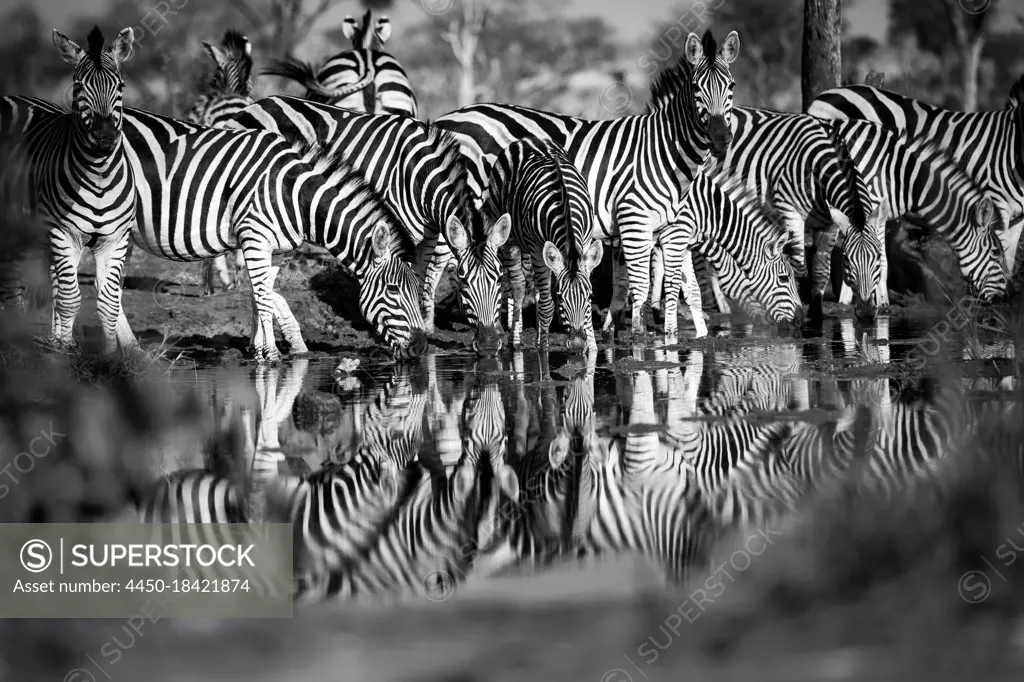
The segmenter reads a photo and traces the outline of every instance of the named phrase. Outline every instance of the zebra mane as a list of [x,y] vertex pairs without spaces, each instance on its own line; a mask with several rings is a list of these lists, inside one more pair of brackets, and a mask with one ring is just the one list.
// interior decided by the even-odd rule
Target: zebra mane
[[480,212],[472,209],[474,205],[474,198],[469,187],[469,171],[465,163],[461,144],[454,134],[429,123],[426,127],[427,140],[433,154],[439,158],[439,166],[445,169],[445,187],[453,192],[460,219],[469,234],[471,244],[477,244],[485,239],[483,222]]
[[239,82],[238,87],[231,87],[222,67],[218,63],[206,86],[207,93],[220,95],[235,94],[247,97],[251,96],[253,87],[251,76],[253,65],[253,61],[249,51],[250,45],[245,35],[235,29],[230,29],[225,32],[221,42],[221,46],[232,63],[236,66]]
[[550,160],[554,168],[565,225],[567,248],[568,252],[566,255],[571,272],[575,273],[584,255],[580,252],[580,246],[572,236],[572,217],[570,209],[569,195],[562,168],[566,161],[564,153],[556,146],[548,140],[531,137],[523,140]]
[[98,26],[94,27],[87,37],[87,54],[94,62],[97,67],[101,67],[101,62],[102,50],[104,43],[104,37]]
[[343,148],[332,149],[328,146],[300,137],[281,134],[291,144],[294,151],[302,157],[304,162],[313,167],[320,175],[329,177],[334,185],[354,190],[353,201],[357,202],[364,199],[372,199],[372,208],[364,218],[371,226],[379,222],[384,222],[389,228],[391,249],[403,259],[410,259],[415,252],[415,245],[388,203],[367,182],[363,174],[347,161]]
[[648,108],[653,111],[663,110],[676,97],[680,95],[689,95],[691,88],[691,80],[693,76],[693,67],[686,58],[685,54],[681,54],[673,65],[663,71],[655,77],[650,89],[650,100]]
[[862,227],[866,225],[868,211],[864,201],[866,197],[863,192],[865,188],[862,179],[857,172],[849,147],[845,139],[839,132],[838,126],[830,125],[827,131],[835,151],[842,179],[849,195],[853,198],[855,215],[851,216],[855,227]]
[[702,40],[702,46],[705,59],[710,62],[714,62],[717,57],[718,48],[716,39],[714,37],[710,28],[705,31]]

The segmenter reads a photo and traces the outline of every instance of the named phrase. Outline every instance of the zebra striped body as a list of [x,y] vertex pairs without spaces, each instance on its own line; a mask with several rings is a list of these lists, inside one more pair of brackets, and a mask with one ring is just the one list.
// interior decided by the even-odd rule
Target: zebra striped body
[[728,35],[720,54],[709,31],[702,42],[692,33],[686,42],[686,60],[665,71],[652,86],[653,105],[646,114],[607,121],[593,121],[539,111],[514,105],[475,104],[438,118],[434,124],[458,135],[469,160],[476,192],[482,197],[496,157],[514,141],[528,137],[543,138],[562,148],[586,181],[597,218],[594,235],[606,242],[618,237],[626,256],[633,313],[632,331],[644,332],[643,307],[649,295],[650,255],[656,231],[676,221],[690,182],[710,152],[722,157],[731,139],[732,93],[735,85],[728,67],[738,54],[739,38],[735,32]]
[[569,333],[566,345],[574,351],[596,350],[596,342],[593,329],[591,272],[601,261],[603,251],[601,241],[593,238],[593,210],[584,180],[562,150],[541,139],[528,139],[514,143],[504,150],[494,165],[488,184],[489,194],[484,210],[493,218],[506,213],[511,216],[511,240],[504,249],[506,268],[513,293],[512,344],[518,346],[521,342],[523,297],[525,293],[521,261],[528,258],[538,293],[538,348],[548,345],[548,330],[553,316],[552,275],[560,304],[559,311],[562,321]]
[[[500,348],[499,328],[501,264],[497,252],[507,239],[510,227],[507,214],[487,226],[468,188],[469,172],[463,162],[458,140],[441,130],[405,116],[357,114],[343,109],[289,97],[271,97],[258,101],[234,119],[234,128],[263,130],[302,137],[311,143],[322,143],[363,173],[368,183],[384,197],[428,259],[441,232],[454,250],[460,305],[477,332],[475,343],[480,351],[495,352]],[[435,289],[438,282],[427,277],[420,300],[427,331],[433,331]]]
[[701,250],[711,263],[723,272],[723,287],[727,292],[746,289],[752,298],[764,306],[775,321],[799,321],[803,312],[789,258],[791,244],[786,233],[763,208],[738,178],[701,173],[694,180],[677,222],[667,228],[660,237],[664,260],[665,284],[665,334],[675,334],[677,327],[676,311],[681,277],[686,288],[686,297],[699,338],[708,334],[703,320],[700,292],[692,267],[691,250]]
[[400,63],[382,48],[391,33],[391,23],[385,15],[373,22],[373,11],[368,9],[359,23],[352,16],[346,16],[343,26],[344,35],[351,40],[352,48],[330,58],[318,68],[296,59],[286,59],[275,62],[262,73],[294,80],[307,89],[305,99],[369,114],[394,114],[416,118],[418,114],[417,100],[406,73]]
[[416,277],[401,257],[410,255],[410,248],[397,219],[357,172],[340,159],[314,147],[293,144],[276,134],[207,128],[131,109],[125,116],[126,151],[138,188],[138,224],[133,239],[153,254],[176,261],[202,260],[240,247],[244,253],[256,308],[254,343],[259,360],[276,361],[279,355],[272,331],[276,312],[293,350],[305,351],[298,327],[285,302],[273,292],[272,254],[294,250],[306,240],[327,249],[360,280],[360,311],[397,355],[421,354],[427,345],[419,310],[415,303]]
[[[104,39],[98,28],[92,30],[85,50],[54,29],[53,41],[65,62],[74,67],[72,111],[67,113],[47,102],[33,98],[7,97],[0,99],[0,135],[14,142],[2,177],[4,199],[40,218],[48,232],[50,251],[50,276],[52,293],[51,342],[63,349],[73,344],[73,327],[82,303],[77,271],[84,247],[92,250],[96,261],[97,306],[107,352],[137,348],[137,341],[126,320],[120,320],[121,294],[120,281],[133,225],[136,219],[135,181],[126,159],[122,130],[124,114],[121,66],[130,58],[134,37],[130,27],[120,32],[110,47],[103,48]],[[25,309],[20,291],[14,298],[18,308]]]
[[[1001,227],[998,214],[988,196],[943,150],[923,138],[905,141],[895,132],[869,122],[836,120],[823,123],[851,161],[857,174],[880,195],[882,209],[887,215],[897,217],[907,215],[932,229],[949,243],[956,256],[961,273],[982,299],[991,300],[1006,293],[1007,275],[997,232]],[[876,303],[887,304],[886,282],[877,282]],[[854,264],[847,262],[847,270]]]
[[821,119],[866,120],[883,126],[907,138],[929,141],[949,154],[969,175],[978,186],[994,199],[1003,226],[1007,228],[1001,235],[1001,243],[1008,271],[1016,276],[1020,271],[1020,262],[1023,257],[1018,246],[1021,230],[1024,226],[1024,109],[1019,104],[1021,85],[1019,79],[1011,93],[1009,105],[1004,110],[969,113],[944,109],[895,93],[868,86],[856,85],[828,90],[818,95],[806,112]]
[[[237,31],[228,30],[219,46],[203,40],[203,46],[216,66],[204,91],[200,94],[187,116],[188,121],[210,127],[223,127],[223,123],[236,115],[253,101],[251,42]],[[221,255],[203,262],[204,293],[213,294],[215,280],[219,280],[226,290],[234,289],[235,283],[229,275],[226,256]],[[244,271],[244,260],[241,251],[236,251],[236,266],[238,271]]]

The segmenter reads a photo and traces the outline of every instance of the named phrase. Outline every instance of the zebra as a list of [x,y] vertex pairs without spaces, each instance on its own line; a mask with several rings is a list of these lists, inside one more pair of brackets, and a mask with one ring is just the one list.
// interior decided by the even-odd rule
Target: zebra
[[[997,232],[1002,228],[1001,218],[988,194],[941,149],[923,137],[905,141],[895,132],[866,121],[854,120],[823,120],[822,125],[828,128],[836,144],[842,147],[858,175],[881,196],[882,210],[889,216],[911,215],[918,223],[928,226],[947,240],[956,256],[961,272],[980,298],[992,301],[1006,294],[1007,273]],[[886,282],[877,282],[876,304],[888,304]],[[846,259],[846,270],[856,265]],[[849,296],[841,296],[840,301],[847,304]]]
[[905,138],[927,140],[944,150],[963,168],[973,181],[995,200],[1001,224],[1007,227],[1001,238],[1006,267],[1012,276],[1019,273],[1022,255],[1018,246],[1021,230],[1024,224],[1024,110],[1019,105],[1023,84],[1019,78],[1011,91],[1008,106],[1001,110],[978,112],[964,112],[948,110],[886,90],[863,85],[854,85],[830,89],[818,95],[807,109],[809,115],[825,120],[864,120],[892,129]]
[[360,280],[359,310],[398,357],[421,355],[427,345],[420,312],[415,302],[416,276],[403,259],[412,249],[394,214],[357,172],[338,155],[321,148],[263,132],[242,132],[202,127],[139,111],[130,111],[125,128],[129,161],[135,174],[139,197],[139,220],[134,239],[153,254],[178,261],[199,260],[240,246],[246,258],[256,310],[253,342],[258,360],[273,362],[279,360],[272,324],[276,316],[295,353],[306,351],[296,323],[283,299],[272,291],[271,254],[290,251],[307,241],[325,247]]
[[763,304],[776,321],[799,322],[803,313],[791,264],[792,243],[783,229],[736,176],[708,172],[698,174],[691,183],[690,192],[676,221],[660,234],[664,261],[665,318],[664,327],[665,334],[675,334],[677,329],[677,306],[681,275],[685,276],[686,297],[693,319],[697,339],[707,335],[700,300],[700,290],[693,273],[691,249],[700,249],[711,262],[728,271],[723,287],[730,291],[743,288],[737,280],[741,280],[754,299]]
[[[368,183],[383,195],[428,259],[441,233],[454,251],[460,306],[475,331],[474,348],[481,354],[495,354],[500,348],[501,263],[497,251],[507,241],[512,223],[507,213],[487,225],[469,190],[470,172],[464,162],[458,139],[441,129],[404,116],[357,114],[343,109],[290,97],[268,97],[253,104],[236,117],[232,126],[241,129],[255,129],[299,136],[328,146],[364,173]],[[427,333],[434,331],[435,294],[440,272],[426,274],[420,302]]]
[[513,299],[512,345],[517,346],[521,344],[523,298],[526,293],[521,261],[529,258],[538,293],[538,348],[548,345],[548,331],[553,315],[551,280],[553,274],[561,319],[568,331],[567,346],[570,350],[584,352],[597,348],[593,327],[591,272],[600,264],[603,253],[602,241],[593,238],[593,211],[585,181],[560,148],[543,139],[529,138],[510,144],[497,159],[488,182],[489,195],[483,209],[490,217],[508,213],[512,218],[511,239],[502,250]]
[[[652,104],[645,114],[610,120],[594,121],[544,112],[515,105],[473,104],[437,118],[434,124],[459,136],[468,159],[476,195],[482,197],[495,157],[513,141],[531,136],[542,137],[563,149],[586,180],[597,216],[595,236],[606,242],[618,237],[626,257],[632,311],[632,332],[644,333],[643,307],[649,295],[650,253],[656,231],[675,221],[691,180],[709,153],[722,158],[731,140],[732,105],[735,83],[728,67],[739,55],[739,35],[734,31],[727,36],[720,51],[710,30],[701,38],[691,32],[685,44],[685,58],[663,72],[652,84]],[[607,331],[611,326],[610,311],[603,328]]]
[[373,22],[373,11],[368,9],[360,21],[351,16],[346,16],[343,25],[344,36],[352,42],[352,49],[336,54],[319,67],[293,58],[275,61],[263,71],[264,75],[280,76],[294,81],[306,88],[305,99],[369,114],[394,114],[418,118],[418,103],[404,68],[394,57],[381,49],[393,30],[388,16],[381,16]]
[[[252,46],[247,37],[235,30],[227,30],[219,46],[206,41],[202,43],[215,67],[205,88],[199,95],[186,117],[188,121],[210,127],[222,127],[223,122],[230,119],[254,101],[251,76],[253,61],[251,56]],[[233,290],[236,285],[229,274],[225,255],[219,255],[215,258],[204,261],[202,276],[205,295],[214,293],[216,280],[220,281],[225,290]],[[239,273],[245,270],[244,259],[241,251],[236,251],[236,268]]]
[[[74,344],[72,330],[82,304],[77,274],[83,248],[89,248],[96,258],[97,306],[106,352],[135,350],[139,345],[126,320],[117,316],[121,306],[121,276],[136,215],[136,181],[127,161],[123,133],[124,112],[122,67],[132,56],[134,37],[132,28],[124,28],[107,48],[98,26],[92,29],[85,50],[54,28],[53,41],[64,62],[73,67],[73,99],[70,113],[48,103],[40,108],[34,98],[10,97],[0,98],[0,134],[14,141],[3,178],[4,194],[42,219],[49,236],[52,303],[50,341],[57,348],[66,349]],[[14,304],[24,310],[23,297],[17,292]]]

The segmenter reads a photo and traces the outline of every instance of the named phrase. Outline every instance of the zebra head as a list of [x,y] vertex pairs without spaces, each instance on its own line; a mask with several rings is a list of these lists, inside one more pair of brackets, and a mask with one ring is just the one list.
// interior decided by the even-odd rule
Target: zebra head
[[880,286],[887,286],[883,272],[883,264],[885,256],[885,226],[891,216],[887,202],[879,192],[874,196],[875,207],[866,217],[865,225],[861,229],[851,224],[843,241],[843,274],[845,283],[853,290],[856,308],[872,316],[878,303],[877,296]]
[[468,232],[457,216],[451,216],[446,225],[445,236],[456,259],[456,279],[460,309],[475,330],[473,345],[475,351],[482,355],[495,355],[501,348],[501,287],[502,269],[498,251],[509,238],[511,227],[511,217],[506,213],[493,222],[484,232],[484,238],[472,243]]
[[398,359],[421,356],[427,349],[428,343],[422,314],[418,302],[419,280],[410,266],[393,252],[392,234],[385,222],[379,222],[374,229],[371,240],[373,258],[359,289],[359,308],[364,317],[383,338]]
[[104,38],[97,26],[88,34],[88,49],[84,50],[57,30],[53,30],[53,42],[65,62],[74,67],[72,113],[76,115],[76,138],[84,141],[86,150],[101,156],[107,156],[114,152],[121,140],[124,83],[121,73],[121,66],[132,57],[134,34],[131,27],[123,29],[108,48],[103,49]]
[[252,46],[248,38],[237,31],[227,30],[219,46],[206,41],[202,43],[216,67],[209,84],[210,91],[220,94],[232,94],[250,98],[253,88],[251,78],[253,62],[251,55]]
[[972,285],[975,295],[986,301],[999,301],[1006,295],[1009,280],[1004,252],[999,237],[1003,227],[1001,217],[992,200],[982,194],[980,198],[966,207],[968,227],[960,231],[963,236],[955,241],[964,245],[963,253],[969,254],[960,258],[960,267],[964,276]]
[[728,67],[738,56],[740,45],[739,34],[735,30],[728,34],[720,51],[710,29],[708,29],[701,40],[694,32],[689,34],[685,47],[686,59],[693,68],[691,80],[694,101],[699,121],[704,128],[708,137],[712,154],[722,160],[732,139],[734,80]]
[[591,272],[600,264],[603,254],[603,245],[600,239],[594,239],[583,254],[570,254],[568,258],[550,241],[545,242],[542,253],[545,264],[555,277],[555,286],[559,301],[559,313],[568,333],[566,344],[569,350],[576,352],[587,352],[596,350],[596,342],[593,328],[592,297],[593,290],[590,278]]

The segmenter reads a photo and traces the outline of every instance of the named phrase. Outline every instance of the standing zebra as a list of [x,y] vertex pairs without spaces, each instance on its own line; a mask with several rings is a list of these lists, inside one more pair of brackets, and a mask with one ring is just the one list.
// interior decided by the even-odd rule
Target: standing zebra
[[[514,105],[474,104],[436,119],[435,124],[458,135],[469,158],[476,194],[482,196],[496,156],[512,142],[531,136],[541,137],[566,150],[566,154],[586,180],[597,218],[596,237],[607,242],[618,236],[626,256],[634,333],[644,333],[643,308],[649,295],[650,255],[656,231],[676,220],[691,180],[709,153],[722,158],[732,138],[732,103],[735,84],[728,67],[739,54],[739,36],[733,31],[726,38],[720,51],[709,29],[702,40],[692,32],[685,43],[685,59],[662,73],[652,85],[652,105],[645,114],[595,122]],[[611,327],[611,310],[603,328]]]
[[373,11],[368,9],[359,23],[353,16],[345,16],[343,27],[344,36],[351,40],[352,48],[330,58],[318,68],[308,63],[292,58],[277,61],[262,72],[266,75],[280,76],[297,82],[307,89],[305,99],[370,114],[381,113],[402,115],[416,118],[418,114],[417,100],[405,71],[398,61],[382,49],[392,30],[388,17],[382,16],[373,22]]
[[40,99],[16,97],[0,98],[0,136],[13,138],[14,144],[3,180],[4,194],[42,219],[49,236],[52,298],[51,341],[61,349],[73,345],[73,327],[81,305],[78,270],[83,248],[89,248],[95,256],[98,313],[103,331],[105,352],[132,349],[139,345],[125,319],[118,319],[121,306],[121,276],[136,215],[136,181],[126,159],[122,130],[124,114],[122,66],[132,55],[134,36],[131,28],[124,28],[107,49],[98,26],[90,32],[85,50],[54,29],[52,39],[64,62],[74,67],[72,112],[66,112]]
[[[251,44],[247,37],[236,31],[230,30],[225,33],[219,47],[206,41],[202,43],[215,66],[205,89],[199,96],[187,116],[188,121],[211,127],[220,127],[253,101]],[[221,255],[203,262],[204,294],[214,293],[215,280],[219,280],[226,290],[232,290],[236,284],[229,275],[226,256]],[[236,251],[236,267],[239,272],[245,270],[244,259],[241,251]]]
[[426,349],[426,338],[415,294],[418,280],[402,256],[411,257],[411,246],[393,213],[356,171],[337,155],[315,146],[296,144],[271,133],[207,128],[135,110],[124,118],[128,157],[138,185],[139,217],[134,239],[153,254],[176,261],[200,260],[240,247],[245,256],[256,312],[253,342],[258,360],[275,362],[279,357],[273,333],[273,320],[277,317],[294,353],[306,352],[298,326],[283,300],[272,292],[272,254],[292,251],[306,240],[327,249],[359,280],[359,308],[397,356],[420,355]]
[[[486,222],[470,191],[471,174],[464,161],[458,139],[441,129],[404,116],[356,114],[347,110],[291,97],[269,97],[256,102],[238,115],[232,125],[239,129],[265,130],[290,136],[294,135],[329,147],[363,173],[368,183],[385,198],[428,260],[442,232],[455,256],[460,305],[476,333],[473,345],[478,352],[492,354],[500,350],[501,265],[497,250],[509,239],[510,219],[507,212],[492,223]],[[420,301],[427,333],[434,331],[435,290],[438,282],[429,275],[423,285]]]
[[685,277],[686,296],[698,338],[708,335],[703,317],[700,290],[692,269],[691,250],[698,249],[723,272],[723,286],[726,291],[747,290],[753,298],[764,306],[777,322],[799,321],[803,312],[790,259],[784,257],[792,253],[792,240],[738,178],[716,173],[714,177],[703,171],[695,177],[676,222],[666,228],[660,236],[664,255],[665,289],[665,334],[675,334],[677,329],[677,307],[681,276]]
[[[916,222],[932,229],[949,243],[956,256],[960,271],[982,299],[991,300],[1005,295],[1007,274],[1001,245],[997,233],[1002,226],[998,212],[986,192],[941,149],[923,137],[906,141],[895,132],[866,121],[850,120],[834,120],[822,122],[864,182],[881,193],[881,210],[890,216],[911,215]],[[878,281],[876,303],[888,303],[886,282]],[[849,303],[848,294],[840,297],[841,303]],[[849,267],[855,265],[847,258],[844,262]]]
[[1008,227],[1002,237],[1002,246],[1008,271],[1015,275],[1020,271],[1019,262],[1023,257],[1018,246],[1021,230],[1024,226],[1024,107],[1020,106],[1020,92],[1024,91],[1024,76],[1013,85],[1008,106],[1002,110],[969,113],[944,109],[885,90],[863,85],[854,85],[828,90],[818,95],[806,112],[821,119],[840,120],[865,120],[881,125],[906,138],[930,141],[950,155],[984,191],[994,198],[1003,225]]
[[495,163],[488,182],[489,194],[483,210],[491,217],[508,213],[512,218],[511,240],[504,248],[504,259],[513,297],[512,345],[517,346],[521,343],[523,298],[525,289],[522,261],[528,258],[537,289],[538,349],[547,346],[549,329],[553,315],[551,280],[553,274],[559,302],[560,317],[568,332],[567,345],[571,350],[583,352],[597,349],[593,325],[591,272],[600,264],[603,253],[602,242],[593,238],[593,210],[584,179],[560,149],[543,139],[528,138],[514,143],[504,150]]

